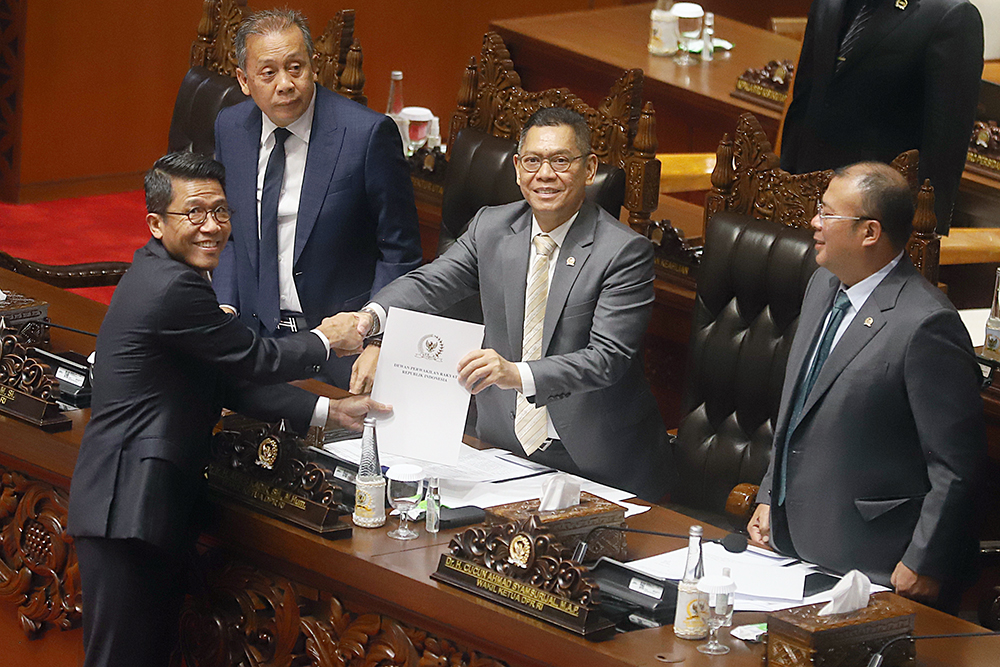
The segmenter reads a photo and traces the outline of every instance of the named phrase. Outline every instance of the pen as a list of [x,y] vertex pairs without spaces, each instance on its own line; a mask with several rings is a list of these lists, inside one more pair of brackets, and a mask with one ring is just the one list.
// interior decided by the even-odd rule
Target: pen
[[552,470],[543,470],[530,473],[523,475],[516,476],[504,479],[496,480],[492,481],[492,483],[496,484],[524,479],[548,474],[554,471]]

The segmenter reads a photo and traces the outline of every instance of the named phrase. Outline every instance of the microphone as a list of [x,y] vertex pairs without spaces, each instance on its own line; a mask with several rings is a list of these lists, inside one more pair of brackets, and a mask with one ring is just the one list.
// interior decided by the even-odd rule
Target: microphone
[[[571,559],[578,563],[582,563],[586,555],[591,537],[597,532],[603,530],[613,530],[621,532],[644,534],[681,539],[688,539],[689,535],[685,535],[616,526],[598,526],[589,531],[583,540],[575,548]],[[727,551],[731,553],[741,553],[747,549],[748,541],[746,536],[735,533],[729,533],[724,538],[718,539],[702,538],[702,541],[720,544]]]
[[884,661],[883,652],[893,644],[900,641],[909,640],[929,639],[952,638],[972,637],[995,636],[1000,635],[999,631],[990,631],[986,632],[960,633],[942,634],[920,635],[905,635],[894,638],[886,643],[877,651],[873,654],[866,667],[881,667]]

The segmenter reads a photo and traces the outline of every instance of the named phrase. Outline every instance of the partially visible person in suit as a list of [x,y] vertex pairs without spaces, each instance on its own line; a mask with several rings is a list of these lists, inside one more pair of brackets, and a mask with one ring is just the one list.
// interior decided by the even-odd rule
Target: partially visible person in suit
[[[233,242],[226,247],[212,281],[220,301],[254,330],[265,336],[277,336],[313,327],[330,313],[357,310],[369,300],[371,294],[421,263],[421,249],[412,186],[397,125],[388,118],[316,84],[312,40],[304,17],[295,10],[270,10],[254,13],[240,25],[235,42],[240,87],[252,99],[221,111],[215,124],[216,158],[226,166],[228,198],[233,207]],[[326,381],[348,389],[352,358],[330,359],[319,376]],[[371,351],[357,359],[361,378],[371,373],[374,366]]]
[[947,235],[971,136],[983,67],[983,23],[977,8],[966,0],[813,0],[794,81],[793,98],[786,115],[781,143],[781,168],[795,174],[840,167],[864,160],[890,162],[906,150],[919,149],[919,178],[930,178],[935,190],[935,207],[939,233]]
[[134,254],[134,262],[117,287],[97,338],[92,415],[84,434],[71,484],[68,533],[74,536],[81,576],[86,666],[166,665],[174,645],[183,590],[180,564],[183,553],[193,545],[192,508],[202,492],[212,430],[224,406],[269,421],[286,418],[297,431],[328,423],[359,429],[367,411],[387,409],[362,395],[333,401],[281,382],[310,376],[332,349],[339,353],[360,348],[356,319],[348,314],[326,319],[315,329],[277,340],[260,338],[232,315],[221,310],[208,278],[228,240],[230,213],[223,190],[223,166],[208,157],[177,152],[159,159],[145,177],[147,222],[153,238]]
[[927,282],[910,263],[905,251],[915,208],[906,180],[895,169],[881,163],[863,163],[837,170],[812,221],[819,268],[813,275],[804,296],[799,323],[789,354],[770,465],[757,498],[760,504],[748,526],[752,540],[839,572],[857,569],[902,595],[955,610],[961,590],[974,578],[976,549],[973,526],[976,473],[985,457],[985,432],[979,388],[980,375],[969,336],[955,308],[939,288]]
[[479,210],[464,235],[443,256],[386,286],[359,315],[366,334],[379,334],[390,306],[435,313],[479,292],[486,324],[484,347],[465,356],[459,366],[459,381],[476,396],[477,434],[484,442],[519,453],[531,460],[628,490],[648,500],[658,500],[668,491],[674,472],[665,442],[665,429],[644,374],[640,346],[654,304],[652,244],[585,198],[585,185],[593,182],[599,162],[591,150],[589,127],[579,114],[563,108],[543,108],[524,125],[514,162],[524,201]]

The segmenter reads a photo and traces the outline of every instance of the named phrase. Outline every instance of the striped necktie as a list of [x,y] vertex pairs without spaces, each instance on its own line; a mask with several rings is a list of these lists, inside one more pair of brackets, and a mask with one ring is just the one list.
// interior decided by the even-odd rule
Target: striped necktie
[[[548,277],[550,256],[557,247],[555,242],[547,234],[537,234],[532,241],[536,252],[536,256],[528,276],[525,298],[525,306],[521,362],[541,359],[543,330],[546,303],[548,292]],[[515,417],[515,433],[525,452],[529,456],[537,450],[547,439],[547,410],[544,406],[537,408],[526,400],[523,394],[518,393]]]
[[875,9],[876,0],[865,0],[862,4],[842,39],[838,53],[836,65],[836,71],[839,72],[846,62],[847,57],[856,44]]

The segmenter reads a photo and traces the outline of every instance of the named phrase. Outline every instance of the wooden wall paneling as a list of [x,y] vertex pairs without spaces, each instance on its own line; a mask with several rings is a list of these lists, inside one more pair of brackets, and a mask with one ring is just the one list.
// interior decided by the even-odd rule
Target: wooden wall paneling
[[21,119],[23,103],[23,58],[26,0],[0,0],[0,201],[17,201],[20,178],[21,146]]

